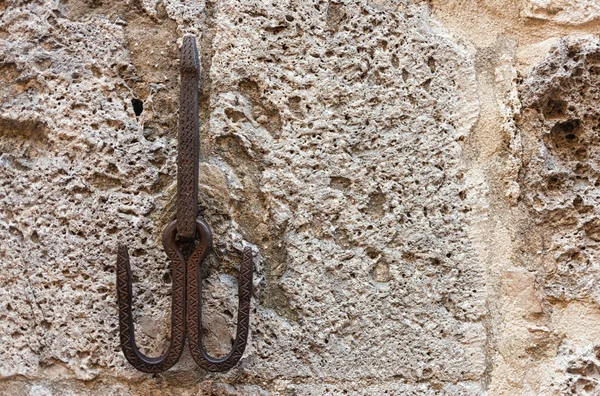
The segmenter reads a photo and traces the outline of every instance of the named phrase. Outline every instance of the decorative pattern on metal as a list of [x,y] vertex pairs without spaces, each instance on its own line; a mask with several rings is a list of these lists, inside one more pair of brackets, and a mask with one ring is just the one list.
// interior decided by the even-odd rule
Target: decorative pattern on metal
[[[198,215],[198,126],[198,86],[199,64],[194,36],[185,36],[181,52],[181,85],[178,148],[178,176],[177,219],[172,221],[163,232],[163,246],[171,262],[172,276],[171,339],[167,351],[159,357],[148,357],[140,352],[135,341],[132,307],[132,276],[129,256],[126,245],[118,245],[117,270],[117,288],[121,345],[126,359],[138,370],[148,373],[158,373],[170,368],[180,359],[185,341],[185,333],[189,331],[189,343],[193,358],[201,368],[210,371],[228,371],[239,361],[246,347],[249,328],[250,304],[252,293],[253,262],[251,248],[245,248],[239,274],[238,295],[239,303],[236,336],[231,352],[223,358],[214,358],[206,353],[202,339],[202,285],[201,268],[203,260],[212,250],[212,233],[209,227]],[[193,250],[186,263],[181,247]]]
[[177,212],[176,216],[179,222],[177,229],[178,237],[182,239],[194,239],[196,227],[195,220],[198,213],[197,197],[198,193],[198,171],[199,141],[198,132],[199,128],[198,111],[198,78],[200,69],[194,36],[185,36],[181,50],[180,71],[181,81],[178,140],[178,157],[177,162],[178,168],[177,179]]
[[173,366],[179,359],[183,350],[186,324],[185,319],[186,275],[185,261],[183,255],[176,245],[175,241],[177,221],[173,221],[165,229],[163,233],[163,246],[171,262],[172,275],[171,336],[169,347],[164,355],[154,358],[146,356],[140,352],[135,342],[133,317],[132,312],[132,279],[129,256],[126,245],[120,244],[118,248],[117,269],[117,289],[119,308],[120,340],[123,352],[126,358],[136,369],[148,373],[156,373],[164,371]]
[[[229,354],[222,358],[215,358],[209,355],[205,350],[202,338],[202,310],[201,303],[202,290],[201,265],[206,253],[203,249],[198,248],[192,254],[188,261],[188,311],[187,316],[190,352],[198,365],[205,370],[216,372],[229,370],[240,360],[246,347],[249,328],[250,304],[253,282],[252,276],[253,270],[252,252],[250,248],[245,248],[239,273],[238,286],[238,308],[236,338]],[[201,228],[207,227],[202,221],[198,220],[198,232],[202,233]]]

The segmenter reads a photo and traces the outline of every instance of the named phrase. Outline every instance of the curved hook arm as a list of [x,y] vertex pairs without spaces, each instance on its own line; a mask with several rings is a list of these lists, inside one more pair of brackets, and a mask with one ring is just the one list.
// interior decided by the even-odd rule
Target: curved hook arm
[[[246,347],[249,328],[250,306],[253,282],[253,268],[252,253],[250,248],[245,248],[239,273],[238,288],[238,316],[236,334],[236,338],[229,354],[221,358],[215,358],[209,355],[205,350],[202,338],[202,310],[200,302],[202,297],[201,266],[203,260],[208,253],[199,245],[189,258],[187,276],[188,300],[188,311],[187,315],[190,351],[193,358],[200,367],[208,371],[216,372],[229,370],[239,361]],[[197,230],[202,239],[205,234],[210,231],[207,225],[202,220],[196,219]]]
[[148,373],[157,373],[167,370],[177,362],[183,350],[185,334],[185,306],[186,276],[185,261],[181,252],[175,244],[176,229],[177,221],[173,220],[165,229],[163,233],[163,245],[166,253],[171,261],[172,274],[171,339],[167,351],[159,357],[148,357],[140,352],[135,341],[135,337],[132,310],[132,276],[129,256],[126,245],[119,244],[118,248],[117,269],[117,288],[119,312],[120,339],[123,352],[127,360],[138,370]]

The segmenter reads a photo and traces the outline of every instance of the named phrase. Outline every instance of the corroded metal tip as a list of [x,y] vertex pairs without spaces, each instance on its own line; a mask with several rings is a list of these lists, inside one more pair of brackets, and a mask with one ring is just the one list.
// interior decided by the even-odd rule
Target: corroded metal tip
[[199,71],[199,62],[196,45],[195,37],[190,35],[183,37],[183,43],[181,49],[180,69],[181,73],[190,73],[197,74]]

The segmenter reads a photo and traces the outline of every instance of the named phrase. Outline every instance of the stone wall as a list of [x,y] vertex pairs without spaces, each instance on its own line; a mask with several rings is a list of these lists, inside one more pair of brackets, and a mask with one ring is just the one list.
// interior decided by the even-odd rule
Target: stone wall
[[[600,395],[600,106],[600,7],[594,0],[429,0],[218,0],[214,1],[136,0],[0,0],[0,353],[0,395]],[[249,345],[239,365],[223,375],[198,370],[187,350],[174,368],[157,376],[136,372],[125,360],[119,346],[115,279],[116,243],[127,243],[133,263],[136,337],[144,352],[157,357],[169,343],[171,273],[159,237],[175,214],[179,49],[184,34],[195,34],[202,66],[200,86],[200,212],[213,231],[215,244],[204,271],[204,340],[213,355],[226,355],[233,339],[237,304],[237,271],[243,247],[251,247],[256,262]]]

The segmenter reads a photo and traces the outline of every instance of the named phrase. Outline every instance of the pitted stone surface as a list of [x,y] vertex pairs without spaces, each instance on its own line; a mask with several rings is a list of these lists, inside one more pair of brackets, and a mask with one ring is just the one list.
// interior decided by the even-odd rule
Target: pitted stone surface
[[[425,7],[412,7],[403,14],[390,13],[356,2],[325,5],[297,3],[281,10],[260,2],[221,2],[216,17],[215,51],[211,70],[213,110],[210,129],[216,152],[229,163],[256,162],[261,169],[258,175],[238,175],[242,183],[257,183],[263,197],[260,209],[280,232],[286,262],[267,261],[271,270],[271,282],[278,280],[295,319],[290,321],[255,320],[254,346],[257,356],[247,368],[257,375],[305,375],[349,381],[362,376],[385,379],[397,376],[408,382],[423,381],[439,384],[480,380],[484,367],[482,315],[485,295],[481,271],[466,230],[471,210],[467,196],[472,194],[465,181],[460,142],[468,133],[474,113],[474,98],[461,93],[470,91],[474,72],[468,54],[443,36],[428,33],[420,27],[430,24]],[[238,45],[232,47],[227,42],[234,36]],[[276,346],[268,335],[277,335]]]
[[[588,1],[528,1],[451,2],[410,0],[280,1],[261,0],[175,1],[0,1],[0,354],[0,395],[128,394],[219,395],[531,395],[596,394],[600,332],[598,246],[600,239],[598,180],[600,40],[589,32],[600,33],[597,5]],[[199,207],[214,233],[215,246],[204,273],[204,337],[212,355],[228,353],[235,328],[238,267],[243,247],[251,246],[256,262],[249,345],[239,365],[224,375],[199,371],[187,352],[172,370],[154,377],[141,374],[129,367],[119,348],[115,282],[116,244],[128,244],[134,271],[136,334],[144,353],[159,355],[167,346],[171,273],[160,243],[161,231],[175,216],[179,44],[188,32],[196,36],[201,60],[200,106],[201,132]]]
[[599,121],[598,103],[600,99],[597,87],[600,82],[600,41],[594,36],[562,38],[556,41],[544,59],[531,69],[519,85],[520,109],[516,122],[522,143],[520,155],[523,166],[519,178],[524,204],[531,215],[527,235],[522,242],[528,260],[524,263],[536,278],[543,301],[538,313],[535,342],[529,351],[536,360],[548,359],[555,367],[550,388],[555,394],[576,395],[593,395],[600,391],[597,385],[598,315],[600,273],[597,265],[598,249],[598,187],[600,183],[598,167]]
[[2,103],[0,108],[2,277],[1,377],[26,376],[9,384],[31,394],[80,391],[77,380],[94,380],[87,393],[140,393],[157,382],[123,381],[142,377],[126,364],[118,345],[114,274],[116,243],[125,240],[132,256],[138,340],[146,353],[160,354],[168,339],[169,272],[159,244],[160,232],[174,213],[178,45],[184,32],[196,33],[203,60],[201,119],[210,123],[202,128],[201,209],[214,234],[218,259],[210,259],[205,288],[207,341],[214,353],[228,352],[236,307],[236,271],[242,245],[253,244],[258,260],[250,345],[239,366],[213,384],[204,383],[187,355],[175,370],[164,375],[167,391],[180,390],[177,375],[196,389],[211,389],[218,394],[380,394],[482,394],[486,336],[482,323],[486,295],[481,266],[468,233],[473,201],[481,192],[470,185],[461,149],[477,115],[474,66],[470,53],[454,42],[430,16],[426,4],[390,4],[363,2],[298,2],[282,5],[260,2],[221,1],[207,6],[145,1],[138,6],[101,3],[47,1],[38,3],[7,2],[1,17],[0,46]]
[[539,256],[536,260],[544,267],[546,279],[544,291],[554,302],[586,299],[600,303],[600,293],[597,287],[600,275],[595,259],[598,255],[600,215],[595,204],[598,199],[599,171],[596,166],[600,155],[596,147],[599,141],[598,128],[598,102],[600,96],[596,88],[600,81],[600,43],[596,38],[562,39],[553,48],[543,62],[534,68],[524,80],[520,89],[522,106],[519,126],[522,132],[526,171],[522,173],[521,184],[526,192],[525,198],[544,234],[540,236]]
[[[173,215],[176,137],[177,79],[177,35],[174,22],[168,18],[142,51],[123,26],[139,32],[154,23],[141,11],[120,14],[129,24],[113,22],[117,14],[81,13],[76,3],[47,2],[31,4],[9,3],[3,11],[0,50],[3,89],[0,115],[2,188],[0,193],[3,273],[2,282],[2,332],[0,373],[4,377],[23,375],[37,377],[72,374],[73,378],[92,379],[104,370],[130,370],[119,352],[116,315],[114,269],[117,242],[128,242],[133,260],[136,296],[135,311],[138,318],[138,339],[147,352],[159,354],[168,340],[169,265],[160,247],[160,232]],[[232,261],[240,258],[231,244],[234,238],[237,250],[241,247],[242,238],[222,207],[211,213],[215,205],[205,214],[220,237],[217,252]],[[211,200],[211,186],[222,187],[214,172],[206,176],[203,199]],[[228,287],[229,278],[236,274],[225,271],[209,290]],[[147,95],[143,112],[137,117],[132,101],[140,95]],[[234,309],[235,297],[230,288],[221,303]],[[144,61],[135,66],[131,58],[145,51]],[[154,71],[150,75],[138,74],[138,69]],[[208,344],[216,344],[214,337],[208,336]],[[209,316],[221,315],[210,311]]]

